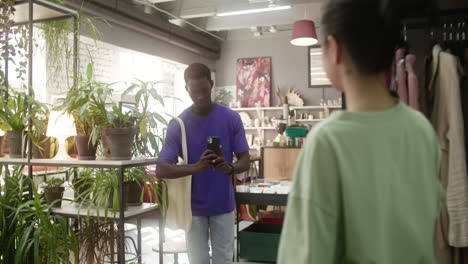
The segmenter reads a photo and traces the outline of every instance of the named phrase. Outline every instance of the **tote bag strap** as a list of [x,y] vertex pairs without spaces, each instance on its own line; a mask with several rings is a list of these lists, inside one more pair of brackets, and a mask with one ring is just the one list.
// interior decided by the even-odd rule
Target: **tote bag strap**
[[182,144],[183,160],[184,164],[188,164],[188,157],[187,142],[185,126],[183,121],[179,118],[174,118],[174,120],[175,120],[179,123],[181,131],[181,137],[182,141],[181,144]]

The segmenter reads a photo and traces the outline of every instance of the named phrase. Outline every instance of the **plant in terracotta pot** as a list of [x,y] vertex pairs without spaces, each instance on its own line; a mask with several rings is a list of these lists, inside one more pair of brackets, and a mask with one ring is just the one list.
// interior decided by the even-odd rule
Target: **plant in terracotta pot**
[[108,145],[110,153],[109,159],[114,160],[128,160],[132,159],[132,150],[136,135],[138,131],[136,127],[137,117],[133,109],[121,109],[115,103],[109,112],[107,110],[107,122],[104,126],[103,133]]
[[64,185],[63,187],[64,182],[62,179],[58,178],[54,178],[47,181],[45,186],[43,187],[46,200],[46,202],[54,208],[60,208],[61,206],[63,196],[65,189]]
[[96,157],[96,152],[100,137],[100,127],[107,121],[106,106],[106,101],[112,93],[112,89],[110,88],[110,84],[102,83],[93,81],[93,64],[88,64],[87,69],[86,77],[81,77],[78,83],[69,90],[65,98],[61,100],[58,108],[67,112],[73,116],[75,121],[75,125],[77,129],[76,141],[78,154],[78,159],[83,160],[94,160]]
[[[27,112],[28,108],[28,96],[23,92],[17,92],[10,89],[8,99],[4,97],[0,97],[0,129],[5,132],[7,132],[7,138],[10,150],[9,149],[10,158],[20,158],[24,157],[26,139],[25,141],[25,129],[27,125],[28,116]],[[1,92],[6,92],[6,88],[0,88]]]
[[140,157],[157,157],[158,154],[163,141],[161,134],[163,128],[167,127],[168,123],[165,117],[160,113],[160,109],[164,109],[165,105],[164,98],[160,93],[158,89],[163,88],[164,82],[146,82],[138,80],[127,88],[123,95],[133,95],[135,98],[135,105],[132,110],[136,118],[136,126],[139,132],[136,136],[134,147],[134,155]]

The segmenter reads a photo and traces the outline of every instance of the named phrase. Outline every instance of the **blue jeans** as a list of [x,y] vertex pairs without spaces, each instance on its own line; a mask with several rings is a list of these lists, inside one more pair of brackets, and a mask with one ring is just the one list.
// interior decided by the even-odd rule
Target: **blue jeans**
[[[192,216],[192,228],[187,234],[187,247],[190,264],[207,264],[211,263],[216,264],[223,264],[232,263],[234,248],[234,213],[232,212],[227,214],[211,216]],[[212,262],[210,262],[209,247],[209,237],[211,241],[212,257]]]

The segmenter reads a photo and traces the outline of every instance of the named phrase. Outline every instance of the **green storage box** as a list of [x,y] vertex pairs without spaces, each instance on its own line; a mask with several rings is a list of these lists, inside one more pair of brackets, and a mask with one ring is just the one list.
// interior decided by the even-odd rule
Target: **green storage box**
[[280,237],[282,226],[281,224],[265,224],[255,223],[243,230],[239,233],[240,251],[240,258],[244,259],[260,261],[270,261],[275,262],[277,258]]
[[287,127],[285,131],[287,136],[291,138],[293,148],[294,147],[296,147],[296,140],[294,140],[298,137],[305,137],[307,134],[307,132],[305,128],[301,127]]

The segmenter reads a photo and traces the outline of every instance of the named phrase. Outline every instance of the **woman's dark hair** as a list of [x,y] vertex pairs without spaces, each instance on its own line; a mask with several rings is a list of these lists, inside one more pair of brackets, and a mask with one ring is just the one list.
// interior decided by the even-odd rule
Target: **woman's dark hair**
[[211,74],[210,70],[206,65],[199,63],[193,63],[185,70],[184,74],[184,78],[186,83],[191,79],[193,80],[197,80],[205,78],[210,81],[211,81]]
[[337,40],[345,49],[360,72],[365,73],[377,73],[389,70],[393,61],[395,49],[400,38],[400,28],[399,17],[396,13],[396,6],[392,0],[378,1],[380,0],[329,0],[325,7],[322,19],[322,24],[323,34],[325,38],[329,35],[333,35]]

